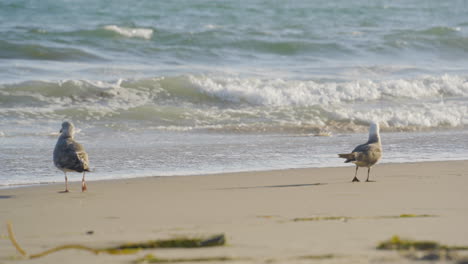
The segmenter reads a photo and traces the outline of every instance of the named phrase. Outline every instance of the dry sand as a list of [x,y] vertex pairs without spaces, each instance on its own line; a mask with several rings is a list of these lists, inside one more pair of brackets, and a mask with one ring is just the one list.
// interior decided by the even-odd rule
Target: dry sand
[[[227,263],[403,263],[396,252],[375,250],[377,243],[394,235],[418,239],[433,240],[450,245],[468,245],[468,161],[448,161],[405,164],[381,164],[373,169],[371,178],[377,182],[351,183],[355,167],[299,169],[180,177],[151,177],[138,179],[89,182],[89,191],[81,194],[79,181],[71,184],[71,193],[57,193],[65,188],[63,184],[57,184],[0,190],[0,263],[128,263],[149,253],[166,258],[184,258],[225,256],[239,259]],[[106,247],[125,242],[169,238],[176,236],[194,236],[224,233],[227,239],[227,246],[199,249],[169,249],[145,250],[133,255],[119,256],[103,254],[95,255],[85,251],[71,250],[63,251],[33,260],[22,260],[8,239],[6,221],[12,221],[17,239],[28,253],[35,253],[63,244],[77,243],[95,247]],[[295,218],[335,216],[358,217],[353,219],[309,221],[294,221]],[[436,217],[406,218],[378,218],[384,216],[398,216],[402,214],[428,214]],[[359,178],[365,179],[367,171],[361,168]],[[79,179],[80,174],[71,174],[71,179]],[[323,256],[320,260],[302,257]],[[63,177],[57,172],[57,178]]]

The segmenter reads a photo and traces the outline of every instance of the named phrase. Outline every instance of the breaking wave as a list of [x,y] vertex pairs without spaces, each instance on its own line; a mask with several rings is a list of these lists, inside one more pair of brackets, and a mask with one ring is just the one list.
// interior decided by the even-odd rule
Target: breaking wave
[[126,37],[135,38],[151,39],[151,38],[153,34],[153,30],[148,28],[135,28],[121,27],[114,25],[108,25],[103,27],[105,28],[103,29],[118,33],[119,34]]
[[45,121],[50,122],[65,119],[112,127],[129,127],[136,121],[143,128],[167,130],[211,130],[231,132],[243,131],[254,132],[266,131],[277,132],[338,131],[364,131],[369,120],[379,121],[383,129],[398,131],[464,127],[468,122],[468,77],[455,75],[429,76],[416,79],[335,81],[268,79],[225,76],[183,75],[184,76],[162,77],[133,80],[118,80],[114,82],[79,80],[67,80],[54,82],[36,81],[0,85],[0,117],[11,122]]

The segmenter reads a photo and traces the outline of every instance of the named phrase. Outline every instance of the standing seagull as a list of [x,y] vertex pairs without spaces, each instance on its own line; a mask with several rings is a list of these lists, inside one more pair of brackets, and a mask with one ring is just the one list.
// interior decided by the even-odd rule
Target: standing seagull
[[83,146],[74,140],[74,125],[66,120],[62,125],[61,134],[56,144],[53,155],[53,160],[56,167],[64,172],[65,176],[65,185],[66,187],[65,192],[69,192],[68,185],[67,172],[73,171],[78,172],[83,172],[82,183],[82,190],[83,192],[87,190],[85,179],[85,172],[89,171],[89,165],[88,156],[83,147]]
[[368,174],[366,182],[369,182],[369,176],[371,167],[378,162],[382,155],[382,149],[379,132],[379,127],[378,123],[371,122],[369,130],[369,138],[367,143],[357,146],[351,153],[347,154],[337,154],[341,158],[346,158],[345,163],[352,162],[356,165],[356,169],[355,176],[352,182],[359,182],[357,177],[358,167],[368,167]]

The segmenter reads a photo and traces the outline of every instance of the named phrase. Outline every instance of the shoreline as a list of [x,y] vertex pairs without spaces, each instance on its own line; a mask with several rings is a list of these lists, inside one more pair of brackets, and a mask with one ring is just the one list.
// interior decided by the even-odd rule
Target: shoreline
[[[233,174],[255,173],[270,172],[280,171],[297,170],[322,169],[326,168],[333,169],[351,167],[356,167],[351,162],[347,165],[337,166],[311,167],[297,167],[293,168],[273,169],[259,169],[235,171],[213,172],[203,173],[162,175],[154,175],[142,176],[128,177],[109,179],[100,179],[92,180],[92,171],[89,177],[87,173],[87,182],[100,182],[128,180],[163,177],[195,177],[216,175]],[[7,185],[0,185],[0,191],[4,190],[22,188],[31,188],[38,187],[46,185],[59,185],[63,183],[62,181],[58,181],[54,182],[28,183],[23,183]],[[437,160],[418,161],[400,162],[391,162],[379,163],[375,165],[372,169],[382,165],[412,164],[419,163],[442,163],[446,162],[459,161],[468,161],[468,159],[454,158],[455,159]],[[68,183],[78,183],[82,180],[74,180],[75,177],[69,175]],[[365,168],[361,168],[362,171]],[[77,176],[82,174],[76,174]],[[77,177],[81,179],[81,176]]]
[[[148,254],[167,259],[183,258],[222,257],[232,258],[228,263],[262,263],[271,261],[281,263],[308,263],[315,257],[325,257],[319,261],[327,263],[357,262],[362,263],[401,263],[405,261],[397,252],[376,250],[377,244],[395,235],[416,240],[433,240],[445,245],[468,246],[468,232],[463,227],[468,220],[468,160],[456,161],[379,164],[371,170],[371,182],[351,183],[354,173],[354,166],[327,168],[311,168],[201,175],[194,177],[153,177],[95,181],[88,183],[89,191],[81,194],[79,181],[70,183],[71,193],[62,193],[64,185],[59,183],[36,186],[29,188],[0,189],[0,264],[18,263],[22,259],[8,240],[5,223],[12,222],[18,243],[29,253],[36,253],[64,244],[77,244],[101,248],[125,243],[187,236],[191,237],[226,234],[227,246],[197,249],[151,249],[128,255],[93,254],[77,250],[61,251],[41,258],[28,260],[32,263],[129,263]],[[366,178],[367,170],[361,169],[357,175],[362,181]]]

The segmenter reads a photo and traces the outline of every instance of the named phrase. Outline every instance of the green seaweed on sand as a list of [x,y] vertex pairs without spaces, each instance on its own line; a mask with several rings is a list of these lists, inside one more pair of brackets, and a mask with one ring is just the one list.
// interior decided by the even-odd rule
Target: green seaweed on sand
[[466,257],[461,257],[456,254],[457,251],[468,250],[468,247],[464,246],[450,246],[444,245],[434,241],[421,240],[417,240],[403,239],[395,235],[390,239],[379,243],[376,248],[380,250],[395,250],[399,252],[403,256],[409,259],[414,260],[454,260],[458,263],[463,263]]
[[442,246],[438,243],[433,241],[422,241],[402,239],[398,236],[394,236],[390,239],[385,241],[380,242],[377,246],[377,249],[382,250],[408,250],[412,249],[417,250],[434,250],[441,249]]
[[319,217],[314,217],[298,218],[294,218],[293,221],[324,221],[337,220],[341,220],[356,219],[355,217],[337,216],[321,216]]
[[142,249],[165,248],[193,248],[206,247],[221,246],[225,244],[225,238],[224,234],[220,234],[207,238],[191,238],[181,237],[172,239],[162,240],[154,240],[145,242],[133,243],[126,243],[121,245],[114,248],[112,248],[116,250],[129,249]]
[[436,215],[422,214],[402,214],[394,218],[417,218],[432,217],[436,217]]
[[337,257],[336,255],[330,254],[324,254],[322,255],[312,255],[302,256],[298,257],[298,259],[311,260],[318,260],[331,259]]
[[175,258],[171,259],[167,258],[162,258],[156,257],[152,254],[148,254],[142,258],[136,260],[134,263],[171,263],[192,262],[217,262],[228,261],[239,260],[234,258],[226,257],[210,257],[188,258]]
[[206,247],[221,246],[225,244],[226,242],[224,234],[217,235],[206,238],[179,238],[163,240],[154,240],[145,242],[133,243],[127,243],[116,247],[104,248],[94,248],[78,244],[67,244],[58,246],[36,254],[29,254],[20,246],[15,237],[11,224],[9,222],[7,225],[9,239],[13,245],[21,255],[24,258],[30,259],[42,257],[58,251],[73,249],[87,251],[96,254],[105,253],[113,255],[121,255],[134,254],[143,249],[166,248],[195,248]]
[[381,242],[377,245],[377,249],[382,250],[418,250],[422,251],[429,250],[446,250],[453,251],[464,250],[468,250],[468,246],[450,246],[444,245],[434,241],[417,240],[403,239],[396,235],[394,235],[391,239]]
[[336,220],[345,221],[349,220],[366,219],[390,219],[411,218],[422,218],[433,217],[437,217],[436,215],[422,214],[402,214],[398,215],[376,216],[367,216],[362,217],[356,216],[322,216],[312,217],[298,218],[294,218],[293,221],[327,221]]

